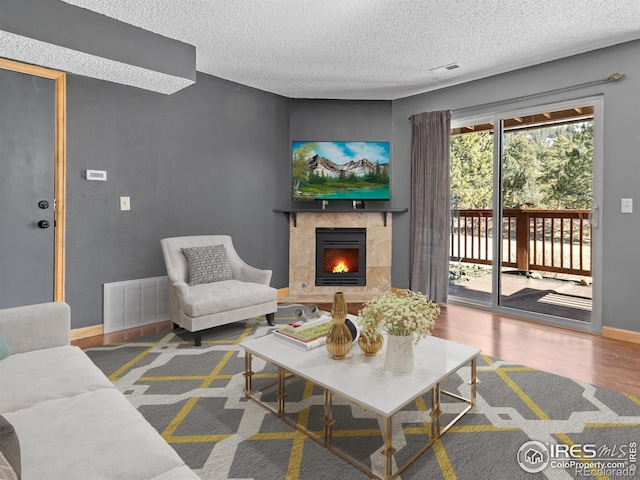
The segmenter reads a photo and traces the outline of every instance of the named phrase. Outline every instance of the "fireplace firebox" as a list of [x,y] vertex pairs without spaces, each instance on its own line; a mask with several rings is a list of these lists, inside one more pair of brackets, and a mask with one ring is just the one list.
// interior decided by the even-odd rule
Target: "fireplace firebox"
[[316,228],[316,269],[315,286],[366,286],[366,228]]

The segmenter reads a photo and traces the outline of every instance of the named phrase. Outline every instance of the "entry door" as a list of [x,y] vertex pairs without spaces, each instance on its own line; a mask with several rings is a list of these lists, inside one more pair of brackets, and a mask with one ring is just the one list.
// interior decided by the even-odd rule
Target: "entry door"
[[0,308],[54,301],[54,240],[55,214],[54,210],[56,137],[56,81],[0,68],[0,302]]

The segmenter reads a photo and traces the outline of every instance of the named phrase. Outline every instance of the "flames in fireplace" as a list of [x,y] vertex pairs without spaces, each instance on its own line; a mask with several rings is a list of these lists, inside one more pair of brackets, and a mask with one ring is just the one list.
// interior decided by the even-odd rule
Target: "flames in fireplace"
[[349,271],[349,269],[342,260],[332,269],[332,273],[348,273]]
[[323,267],[324,272],[335,274],[343,274],[351,272],[358,272],[359,265],[358,250],[356,249],[332,248],[324,249]]

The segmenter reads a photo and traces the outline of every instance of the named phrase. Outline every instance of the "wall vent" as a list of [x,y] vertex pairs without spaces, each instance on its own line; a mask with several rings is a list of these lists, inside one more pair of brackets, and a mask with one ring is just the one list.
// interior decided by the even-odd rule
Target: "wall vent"
[[104,332],[107,333],[164,321],[170,319],[170,314],[168,296],[168,281],[166,276],[109,283],[104,283],[104,302],[103,306]]

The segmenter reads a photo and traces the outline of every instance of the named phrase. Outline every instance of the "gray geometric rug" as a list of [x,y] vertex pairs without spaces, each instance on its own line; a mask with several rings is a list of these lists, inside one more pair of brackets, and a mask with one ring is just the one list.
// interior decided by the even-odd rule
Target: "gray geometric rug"
[[[263,335],[292,319],[292,310],[283,308],[276,319],[276,327],[269,327],[264,319],[252,319],[203,332],[202,347],[194,347],[191,334],[178,330],[86,350],[87,354],[202,479],[222,480],[325,479],[364,479],[369,477],[244,397],[244,351],[238,344],[247,337]],[[637,470],[637,447],[640,442],[640,399],[635,397],[481,355],[478,365],[477,405],[400,475],[400,479],[521,479],[634,478]],[[380,423],[377,417],[334,398],[334,444],[378,473],[382,471]],[[420,398],[394,417],[394,447],[401,447],[394,459],[401,464],[430,438],[430,395]],[[287,383],[287,415],[311,430],[321,431],[323,397],[321,389],[295,378]],[[444,389],[468,397],[469,368],[449,378]],[[253,359],[254,383],[274,379],[276,369]],[[443,426],[454,415],[459,405],[454,401],[443,405]],[[265,392],[261,400],[276,403],[275,393]]]

